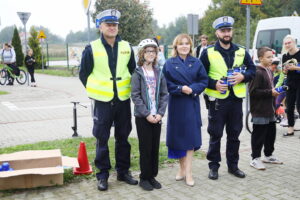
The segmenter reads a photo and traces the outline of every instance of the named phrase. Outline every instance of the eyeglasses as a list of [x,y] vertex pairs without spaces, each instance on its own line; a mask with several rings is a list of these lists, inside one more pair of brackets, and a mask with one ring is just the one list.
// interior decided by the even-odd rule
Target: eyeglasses
[[145,54],[150,54],[151,53],[156,54],[156,51],[154,50],[150,51],[152,50],[147,50],[146,49]]
[[284,45],[287,45],[292,43],[290,40],[289,42],[285,42]]

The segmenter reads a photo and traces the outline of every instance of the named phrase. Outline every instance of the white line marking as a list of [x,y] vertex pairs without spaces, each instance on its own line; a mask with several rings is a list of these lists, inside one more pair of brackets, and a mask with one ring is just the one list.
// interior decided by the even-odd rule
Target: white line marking
[[1,104],[5,106],[10,110],[15,111],[20,109],[14,104],[10,102],[1,102]]
[[[50,109],[55,109],[62,108],[73,107],[73,105],[71,104],[67,104],[69,105],[60,105],[46,106],[34,107],[20,108],[17,110],[35,110]],[[90,103],[81,103],[81,104],[86,106],[90,106]],[[82,107],[77,105],[76,107],[79,108],[77,107]]]
[[[15,111],[33,110],[52,109],[65,108],[69,107],[73,107],[73,105],[72,104],[64,105],[58,105],[46,106],[42,106],[30,107],[18,108],[17,106],[10,102],[1,102],[4,106],[8,107],[10,110]],[[81,103],[81,105],[88,106],[90,106],[90,103]],[[77,105],[77,107],[82,107],[78,105]]]

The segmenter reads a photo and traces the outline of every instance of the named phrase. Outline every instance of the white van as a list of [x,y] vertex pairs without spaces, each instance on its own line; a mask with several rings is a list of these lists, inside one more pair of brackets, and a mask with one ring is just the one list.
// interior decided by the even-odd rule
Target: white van
[[258,61],[257,54],[257,49],[264,46],[270,47],[276,51],[277,56],[281,58],[282,45],[283,39],[285,36],[289,34],[295,37],[297,41],[297,45],[300,46],[300,17],[292,16],[288,16],[284,17],[279,17],[264,19],[259,21],[256,30],[253,42],[253,47],[252,52],[253,60],[257,65]]

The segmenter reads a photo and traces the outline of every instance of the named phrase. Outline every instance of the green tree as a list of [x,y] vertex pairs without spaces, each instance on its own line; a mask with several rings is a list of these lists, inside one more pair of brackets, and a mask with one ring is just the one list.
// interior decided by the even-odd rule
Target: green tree
[[[75,32],[71,31],[69,33],[66,37],[66,43],[72,43],[87,42],[88,29],[87,28],[83,31],[79,31]],[[99,38],[99,30],[95,28],[91,28],[90,35],[90,39],[93,40],[97,40],[95,39]]]
[[95,21],[97,14],[104,10],[109,9],[116,9],[120,11],[121,15],[119,27],[119,33],[123,39],[128,41],[134,45],[137,45],[141,40],[152,36],[153,34],[151,23],[152,23],[152,11],[146,5],[135,0],[97,0],[95,3],[95,13],[92,14],[92,17]]
[[172,45],[174,38],[179,34],[183,33],[187,33],[187,18],[184,16],[182,16],[175,19],[175,22],[169,23],[168,27],[164,26],[161,28],[158,26],[156,21],[154,21],[154,23],[152,25],[154,31],[154,35],[160,35],[162,38],[160,42],[161,44],[168,45]]
[[33,50],[33,54],[35,58],[37,65],[36,63],[37,68],[41,68],[42,66],[42,50],[40,44],[40,43],[37,37],[38,35],[38,33],[34,26],[33,25],[30,29],[30,36],[28,40],[28,43],[29,47]]
[[20,38],[19,33],[17,28],[15,26],[12,40],[12,45],[14,48],[16,55],[16,62],[17,66],[22,66],[24,62],[24,55],[22,51],[22,47]]
[[0,33],[0,43],[6,43],[11,41],[12,40],[12,36],[14,31],[15,26],[14,25],[12,26],[8,26],[2,29]]
[[[231,16],[235,19],[234,30],[234,42],[245,45],[246,35],[246,6],[239,4],[239,1],[235,0],[212,0],[212,2],[208,9],[205,13],[203,18],[200,19],[200,34],[205,34],[209,36],[210,41],[217,39],[215,35],[215,31],[212,27],[213,22],[216,18],[227,15]],[[295,9],[299,14],[300,8],[300,0],[264,0],[262,6],[251,6],[251,20],[250,18],[251,42],[253,39],[257,24],[259,20],[272,17],[287,16],[293,15],[292,14]]]

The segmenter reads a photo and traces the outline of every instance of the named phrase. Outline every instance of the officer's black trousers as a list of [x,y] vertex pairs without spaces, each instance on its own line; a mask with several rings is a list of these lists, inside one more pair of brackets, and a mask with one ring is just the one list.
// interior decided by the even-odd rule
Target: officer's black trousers
[[109,169],[111,169],[111,165],[109,157],[109,153],[108,142],[110,135],[110,131],[113,121],[115,126],[115,153],[116,163],[115,167],[118,174],[123,174],[128,172],[130,165],[130,151],[131,147],[128,141],[128,137],[131,131],[132,127],[131,122],[131,118],[130,99],[124,101],[105,102],[95,101],[93,119],[94,123],[93,130],[93,135],[97,138],[96,149],[96,154],[95,163],[96,167],[101,171],[96,174],[98,180],[101,179],[107,179],[109,176]]
[[158,173],[159,148],[160,143],[161,125],[160,123],[154,124],[149,122],[144,118],[139,118],[137,116],[135,121],[136,123],[138,137],[139,141],[140,161],[140,167],[141,171],[140,178],[143,179],[148,180],[148,179],[156,177]]
[[269,124],[265,124],[261,125],[253,124],[253,131],[251,137],[252,159],[256,158],[261,157],[261,152],[263,145],[264,147],[264,152],[265,156],[271,156],[274,150],[274,146],[276,135],[276,126],[275,122],[270,122]]
[[300,115],[300,86],[297,87],[299,88],[290,87],[288,91],[287,89],[286,95],[286,99],[287,109],[286,109],[288,121],[288,126],[290,127],[294,127],[295,121],[294,113],[295,107],[295,103],[298,112]]
[[226,146],[226,150],[227,166],[233,170],[238,168],[239,152],[240,141],[239,140],[239,136],[242,129],[243,125],[242,99],[231,97],[224,99],[218,99],[214,101],[209,102],[209,116],[208,132],[210,136],[209,147],[207,154],[207,158],[210,162],[209,163],[209,168],[217,170],[220,166],[219,162],[221,161],[221,152],[220,154],[221,139],[223,135],[224,126],[226,125],[227,141]]

